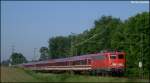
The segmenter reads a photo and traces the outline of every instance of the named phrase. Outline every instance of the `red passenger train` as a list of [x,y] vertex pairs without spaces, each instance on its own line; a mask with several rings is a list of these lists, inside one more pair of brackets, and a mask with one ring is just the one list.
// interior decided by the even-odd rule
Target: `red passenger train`
[[56,59],[49,59],[49,60],[33,62],[21,64],[18,66],[28,68],[32,70],[40,70],[57,71],[64,71],[68,70],[75,71],[83,71],[99,73],[102,72],[117,72],[122,73],[124,72],[126,60],[125,59],[125,52],[120,52],[115,51],[111,52],[103,52],[92,54],[83,55],[79,56],[75,56],[66,58]]

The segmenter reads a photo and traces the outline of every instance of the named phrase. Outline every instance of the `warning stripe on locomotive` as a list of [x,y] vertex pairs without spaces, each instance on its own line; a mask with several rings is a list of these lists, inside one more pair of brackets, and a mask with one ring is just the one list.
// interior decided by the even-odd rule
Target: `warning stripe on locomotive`
[[91,68],[92,70],[91,65],[75,65],[73,66],[55,66],[41,67],[32,67],[31,70],[91,70]]

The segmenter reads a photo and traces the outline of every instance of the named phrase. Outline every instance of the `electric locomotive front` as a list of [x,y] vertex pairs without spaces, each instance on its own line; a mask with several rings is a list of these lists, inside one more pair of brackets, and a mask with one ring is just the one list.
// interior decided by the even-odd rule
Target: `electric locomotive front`
[[92,70],[96,71],[97,72],[104,72],[119,73],[123,73],[125,68],[125,60],[126,62],[125,57],[125,52],[102,52],[104,53],[99,53],[95,56],[92,57],[91,62]]

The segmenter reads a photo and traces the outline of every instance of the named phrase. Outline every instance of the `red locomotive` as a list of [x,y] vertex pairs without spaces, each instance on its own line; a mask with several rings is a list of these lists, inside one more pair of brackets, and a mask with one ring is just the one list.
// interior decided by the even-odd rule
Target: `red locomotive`
[[125,61],[126,63],[125,56],[125,52],[120,52],[114,51],[116,52],[104,52],[92,54],[83,55],[79,56],[75,56],[66,58],[56,59],[50,59],[45,61],[41,61],[26,63],[19,65],[19,66],[31,69],[32,70],[42,70],[57,71],[55,70],[60,71],[64,71],[68,70],[75,71],[85,71],[99,73],[103,71],[104,73],[104,71],[109,72],[122,72],[123,74],[125,67]]

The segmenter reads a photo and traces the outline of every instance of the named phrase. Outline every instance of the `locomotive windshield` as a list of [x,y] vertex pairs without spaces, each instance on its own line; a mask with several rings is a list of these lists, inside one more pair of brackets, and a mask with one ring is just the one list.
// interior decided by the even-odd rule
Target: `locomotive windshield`
[[119,54],[118,57],[119,59],[123,59],[124,58],[123,54]]
[[110,59],[116,59],[116,55],[112,55],[111,54]]

